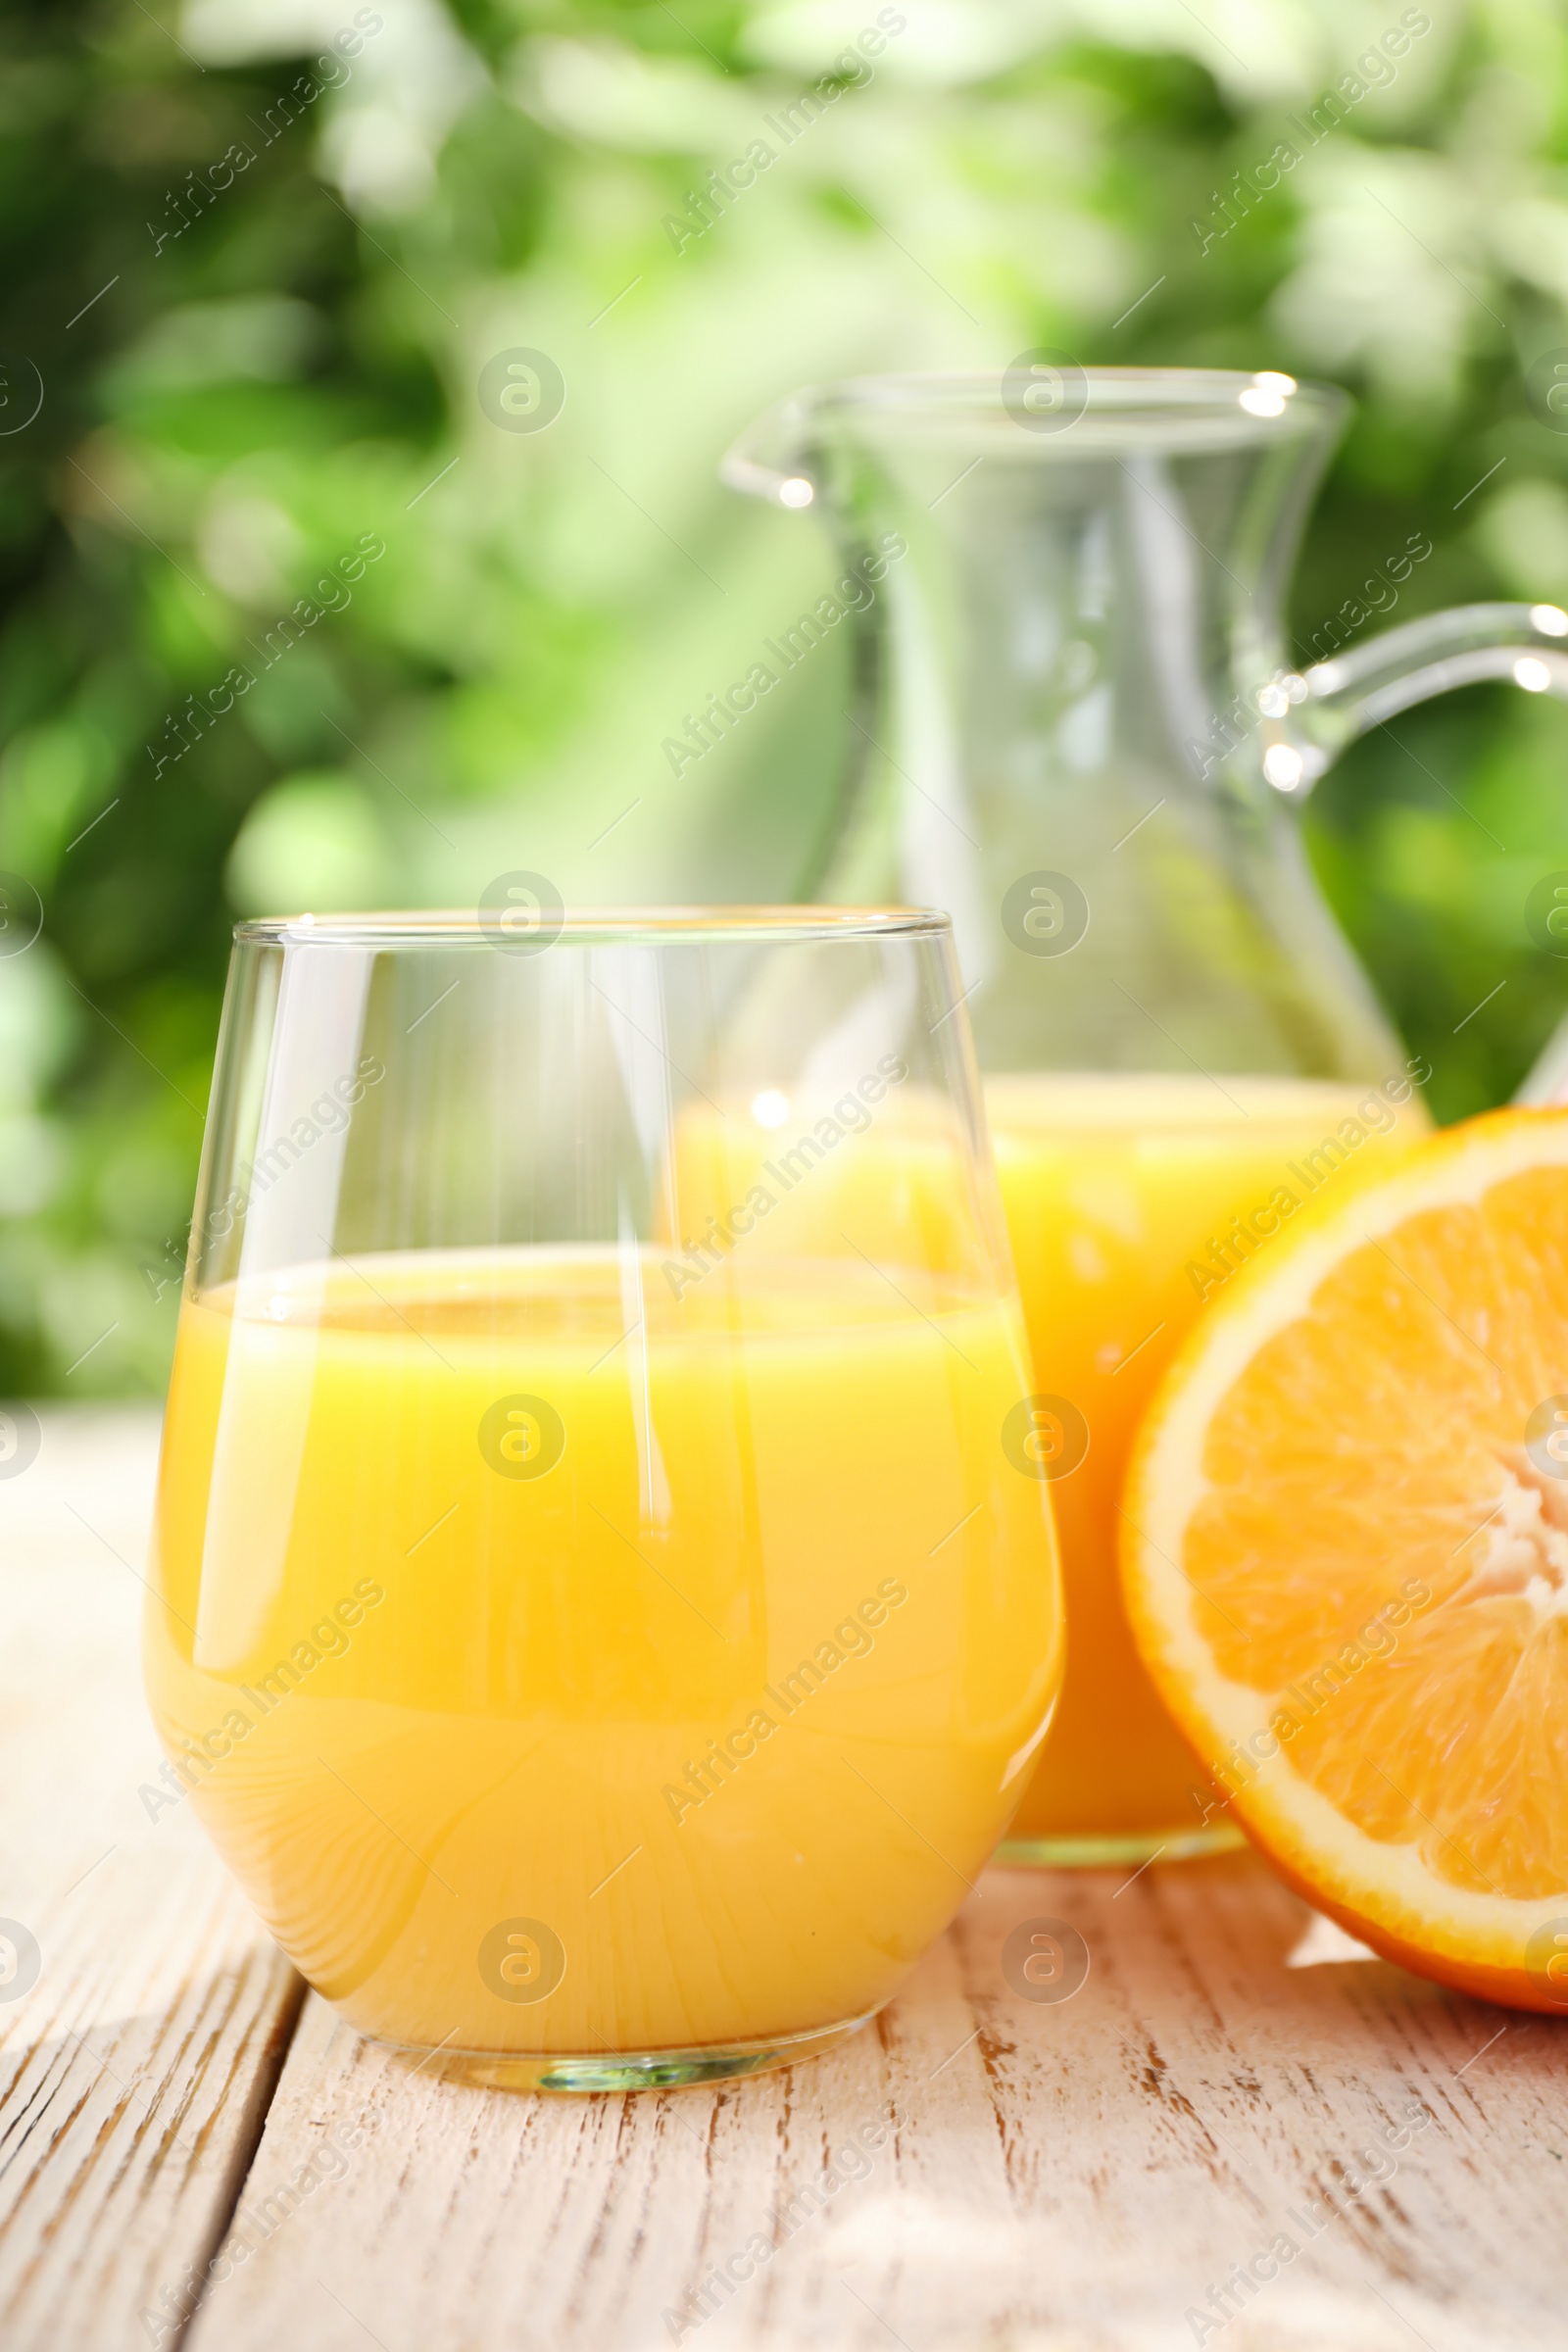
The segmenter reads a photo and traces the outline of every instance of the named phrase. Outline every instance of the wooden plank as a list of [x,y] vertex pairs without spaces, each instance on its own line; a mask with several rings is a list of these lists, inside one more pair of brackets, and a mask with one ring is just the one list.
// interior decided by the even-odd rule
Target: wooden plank
[[0,1917],[19,1924],[38,1946],[36,1981],[19,1994],[31,1961],[24,1937],[0,1946],[0,2336],[8,2352],[113,2352],[172,2337],[160,2320],[221,2229],[252,2152],[295,2013],[299,1983],[233,1888],[183,1803],[150,1817],[137,1788],[156,1780],[162,1759],[139,1688],[142,1586],[157,1446],[157,1418],[152,1413],[45,1411],[37,1459],[0,1485]]
[[[1560,2208],[1568,2163],[1561,2114],[1565,2057],[1559,2023],[1507,2016],[1371,1961],[1289,1968],[1310,1916],[1250,1854],[1141,1874],[994,1872],[879,2024],[821,2061],[728,2088],[578,2100],[471,2090],[364,2042],[311,1996],[240,2208],[257,2214],[325,2145],[309,2185],[282,2200],[198,2316],[189,2352],[489,2352],[534,2343],[617,2352],[701,2341],[703,2352],[773,2352],[773,2348],[1148,2352],[1224,2341],[1228,2351],[1494,2352],[1500,2343],[1568,2343]],[[1043,1917],[1067,1920],[1087,1940],[1091,1973],[1075,1996],[1057,2003],[1023,1998],[1003,1973],[1005,1938]],[[747,2269],[760,2235],[771,2255],[704,2313],[689,2298],[723,2263]],[[1230,2289],[1231,2317],[1208,2296],[1249,2262],[1278,2275]]]

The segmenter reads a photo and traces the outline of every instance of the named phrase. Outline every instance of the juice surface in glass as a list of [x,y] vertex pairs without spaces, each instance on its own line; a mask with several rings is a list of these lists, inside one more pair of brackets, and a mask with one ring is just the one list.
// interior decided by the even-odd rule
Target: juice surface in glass
[[659,1250],[584,1246],[390,1253],[244,1279],[185,1301],[165,1437],[148,1642],[149,1686],[161,1731],[216,1842],[279,1940],[360,2029],[393,2041],[488,2052],[678,2048],[769,2040],[875,2009],[946,1921],[1006,1822],[1060,1687],[1062,1617],[1044,1491],[1007,1466],[997,1434],[1029,1379],[1016,1304],[959,1277],[755,1252],[671,1295]]
[[1050,1486],[1061,1553],[1070,1645],[1062,1698],[1004,1850],[1020,1858],[1096,1861],[1193,1849],[1215,1835],[1204,1831],[1207,1780],[1165,1713],[1136,1653],[1121,1604],[1116,1563],[1120,1491],[1128,1447],[1154,1387],[1201,1306],[1320,1189],[1338,1193],[1377,1176],[1429,1126],[1410,1077],[1402,1072],[1382,1087],[1284,1078],[1073,1073],[988,1078],[985,1088],[996,1159],[1029,1333],[1037,1391],[1073,1407],[1087,1428],[1048,1411],[1039,1438],[1045,1452],[1065,1446]]

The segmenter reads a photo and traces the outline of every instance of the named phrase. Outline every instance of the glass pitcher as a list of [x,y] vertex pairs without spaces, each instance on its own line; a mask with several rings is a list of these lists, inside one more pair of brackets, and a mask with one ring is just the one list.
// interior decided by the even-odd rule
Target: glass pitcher
[[[1079,368],[1037,353],[998,376],[884,376],[801,393],[756,423],[723,462],[730,486],[824,514],[846,567],[835,590],[769,641],[782,667],[847,619],[854,645],[848,785],[800,896],[944,906],[953,915],[1030,1334],[1037,1387],[1016,1467],[1051,1484],[1067,1584],[1068,1664],[1062,1702],[1003,1854],[1012,1860],[1102,1862],[1201,1850],[1234,1839],[1222,1799],[1160,1708],[1125,1626],[1115,1569],[1123,1456],[1157,1379],[1198,1311],[1322,1184],[1358,1185],[1423,1131],[1425,1063],[1407,1057],[1315,887],[1294,809],[1346,743],[1418,700],[1484,677],[1568,694],[1568,614],[1550,606],[1484,605],[1423,617],[1297,672],[1287,656],[1281,613],[1302,521],[1349,404],[1342,393],[1277,373]],[[1385,567],[1408,578],[1414,555]]]

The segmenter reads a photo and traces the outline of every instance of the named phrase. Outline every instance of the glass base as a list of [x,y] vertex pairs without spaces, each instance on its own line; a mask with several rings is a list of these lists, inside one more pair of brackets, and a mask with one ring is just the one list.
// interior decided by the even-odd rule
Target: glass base
[[1227,1823],[1187,1830],[1121,1835],[1051,1836],[1004,1839],[992,1859],[1001,1866],[1073,1868],[1134,1866],[1158,1859],[1180,1860],[1233,1850],[1246,1844],[1245,1836],[1232,1824]]
[[442,2049],[439,2054],[416,2045],[385,2044],[412,2071],[473,2086],[515,2091],[553,2091],[598,2093],[702,2085],[749,2076],[815,2057],[857,2033],[878,2013],[873,2008],[851,2019],[809,2031],[760,2040],[644,2051],[615,2051],[606,2048],[594,2053],[525,2053]]

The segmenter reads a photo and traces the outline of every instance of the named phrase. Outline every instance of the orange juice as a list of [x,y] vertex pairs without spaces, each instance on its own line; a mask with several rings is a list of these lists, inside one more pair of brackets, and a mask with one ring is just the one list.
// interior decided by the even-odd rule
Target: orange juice
[[360,2029],[398,2042],[483,2052],[641,2051],[766,2042],[861,2018],[883,2001],[956,1906],[1009,1814],[1036,1753],[1061,1680],[1060,1601],[1045,1493],[1008,1467],[998,1431],[1029,1378],[1018,1312],[983,1283],[861,1261],[756,1254],[678,1287],[662,1273],[665,1250],[411,1252],[250,1278],[183,1306],[167,1422],[148,1633],[149,1679],[174,1802],[183,1788],[281,1946]]
[[1039,1392],[1066,1401],[1088,1430],[1059,1415],[1041,1426],[1083,1457],[1051,1483],[1067,1596],[1069,1663],[1059,1710],[1010,1833],[1015,1841],[1049,1840],[1058,1858],[1128,1855],[1191,1840],[1203,1822],[1208,1783],[1157,1700],[1134,1649],[1120,1602],[1116,1559],[1121,1479],[1133,1432],[1163,1368],[1201,1307],[1320,1189],[1341,1191],[1376,1175],[1428,1125],[1408,1074],[1375,1087],[1277,1078],[1069,1074],[991,1078],[986,1098]]

